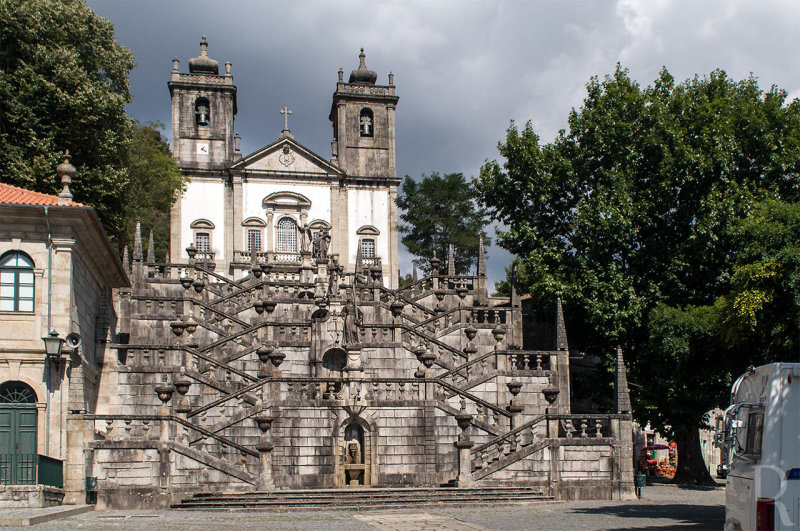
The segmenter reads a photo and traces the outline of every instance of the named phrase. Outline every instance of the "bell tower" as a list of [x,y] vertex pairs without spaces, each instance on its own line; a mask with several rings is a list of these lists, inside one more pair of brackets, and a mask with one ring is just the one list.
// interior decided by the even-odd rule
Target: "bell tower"
[[348,175],[371,177],[396,177],[395,144],[395,109],[399,98],[395,94],[393,74],[389,74],[388,85],[376,85],[377,73],[366,68],[365,55],[362,47],[359,57],[360,63],[357,69],[351,72],[348,82],[344,82],[343,71],[339,69],[339,77],[334,94],[330,117],[333,127],[332,162],[340,166]]
[[236,88],[231,73],[231,63],[225,63],[225,75],[219,75],[219,63],[207,55],[208,43],[204,35],[200,43],[201,51],[200,55],[189,60],[189,73],[181,73],[179,69],[179,60],[174,58],[171,78],[168,84],[170,90],[172,107],[172,149],[179,166],[185,170],[196,169],[220,169],[226,167],[234,156],[234,117],[237,112]]

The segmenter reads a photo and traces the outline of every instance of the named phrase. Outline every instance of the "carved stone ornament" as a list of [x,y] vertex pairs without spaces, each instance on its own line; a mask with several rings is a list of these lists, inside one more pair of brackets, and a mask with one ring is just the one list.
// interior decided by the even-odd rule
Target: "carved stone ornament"
[[295,157],[291,152],[289,146],[284,146],[281,153],[279,157],[279,161],[285,166],[290,166],[295,161]]

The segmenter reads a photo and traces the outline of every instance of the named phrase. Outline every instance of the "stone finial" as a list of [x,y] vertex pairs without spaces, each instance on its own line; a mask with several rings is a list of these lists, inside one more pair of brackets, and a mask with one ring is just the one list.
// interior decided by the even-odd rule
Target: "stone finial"
[[349,79],[349,83],[369,85],[374,85],[377,79],[377,73],[366,68],[365,60],[364,48],[361,47],[359,57],[359,67],[355,70],[352,71]]
[[171,262],[169,248],[166,249],[165,254],[164,262],[165,264],[169,264]]
[[485,255],[484,244],[484,240],[483,235],[480,235],[479,240],[477,271],[477,276],[486,276],[487,272]]
[[177,73],[179,72],[179,66],[180,62],[178,58],[176,57],[172,59],[173,67],[172,72]]
[[149,234],[148,248],[147,253],[147,263],[155,263],[155,251],[153,231],[151,230]]
[[519,289],[519,281],[518,262],[512,263],[511,278],[511,298],[510,302],[513,307],[519,307],[521,304]]
[[632,411],[630,396],[627,380],[626,371],[623,358],[623,353],[621,347],[617,346],[616,363],[616,405],[617,413],[627,414]]
[[64,160],[56,168],[58,176],[59,176],[63,187],[58,197],[57,205],[67,205],[72,202],[73,196],[68,186],[72,183],[72,179],[76,174],[76,168],[70,163],[71,157],[67,148],[64,153]]
[[412,272],[412,281],[414,282],[418,281],[418,271],[416,262],[412,262],[412,267],[413,265]]
[[452,277],[456,275],[455,261],[454,254],[454,248],[453,244],[449,244],[448,249],[448,276]]
[[137,221],[135,231],[134,242],[133,261],[137,261],[141,262],[143,259],[143,250],[141,232],[141,223]]
[[362,249],[361,245],[358,245],[357,249],[356,260],[356,273],[360,273],[363,268],[363,262]]
[[556,301],[556,331],[555,346],[556,350],[568,350],[568,342],[561,298],[559,296]]
[[394,84],[394,75],[391,71],[388,76],[389,84],[389,86],[393,86]]
[[241,138],[238,132],[234,136],[234,150],[237,154],[241,152]]
[[227,76],[231,76],[232,63],[230,62],[226,62],[225,65],[225,75]]
[[343,82],[343,73],[344,73],[342,68],[341,67],[338,71],[338,82],[341,83]]
[[202,37],[200,43],[201,51],[201,55],[207,55],[208,42],[207,41],[206,35],[202,35]]
[[126,273],[130,275],[131,272],[129,260],[129,253],[127,245],[123,248],[122,262],[123,268]]

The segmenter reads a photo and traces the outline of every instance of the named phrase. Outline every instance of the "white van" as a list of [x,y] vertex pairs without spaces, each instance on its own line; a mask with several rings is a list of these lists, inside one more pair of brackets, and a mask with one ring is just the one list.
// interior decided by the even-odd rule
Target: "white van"
[[752,367],[736,380],[732,388],[730,405],[718,422],[716,444],[729,452],[730,461],[727,476],[725,529],[745,531],[800,529],[800,363],[773,363],[756,368]]

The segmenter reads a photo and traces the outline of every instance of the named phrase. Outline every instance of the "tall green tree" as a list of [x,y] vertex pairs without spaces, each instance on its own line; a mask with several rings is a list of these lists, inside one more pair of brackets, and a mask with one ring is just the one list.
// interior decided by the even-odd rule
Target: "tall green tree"
[[718,363],[725,347],[713,338],[717,330],[713,304],[730,290],[736,245],[735,228],[757,202],[773,197],[795,202],[800,191],[800,101],[786,102],[786,92],[775,87],[763,92],[754,78],[734,82],[720,70],[677,84],[665,69],[650,87],[642,88],[619,66],[612,76],[590,79],[583,106],[569,114],[568,125],[552,143],[542,145],[529,122],[521,131],[513,123],[498,150],[505,161],[485,163],[476,185],[483,203],[509,230],[499,235],[499,244],[523,258],[521,281],[538,299],[549,300],[561,295],[572,323],[570,338],[574,347],[596,353],[610,353],[618,343],[626,349],[632,383],[658,391],[633,393],[635,413],[678,441],[681,466],[675,481],[708,482],[712,480],[701,463],[696,429],[704,425],[703,412],[724,402],[731,372],[740,373],[739,359]]
[[136,222],[141,222],[144,232],[152,230],[154,235],[155,253],[156,260],[161,261],[169,248],[170,232],[170,210],[173,203],[184,189],[188,178],[183,175],[172,156],[167,143],[160,134],[161,124],[153,123],[147,125],[137,124],[127,155],[125,164],[128,174],[128,180],[124,189],[125,200],[123,214],[124,242],[132,248]]
[[76,200],[95,207],[110,236],[119,240],[123,228],[122,213],[127,173],[124,160],[134,129],[123,108],[130,100],[128,73],[134,65],[132,53],[115,41],[112,22],[96,16],[81,0],[3,0],[0,4],[0,173],[4,182],[46,193],[57,193],[60,189],[55,170],[65,149],[69,149],[78,172],[71,189]]
[[477,194],[475,188],[459,173],[439,174],[434,172],[429,176],[423,175],[421,181],[416,181],[406,176],[401,187],[401,193],[397,196],[396,203],[401,208],[399,230],[402,235],[402,244],[416,257],[415,261],[422,270],[429,273],[431,269],[429,260],[436,254],[444,266],[448,255],[448,248],[451,243],[454,247],[455,270],[459,274],[465,274],[477,263],[479,239],[483,237],[485,246],[489,244],[485,229],[489,222],[486,210],[476,203]]

